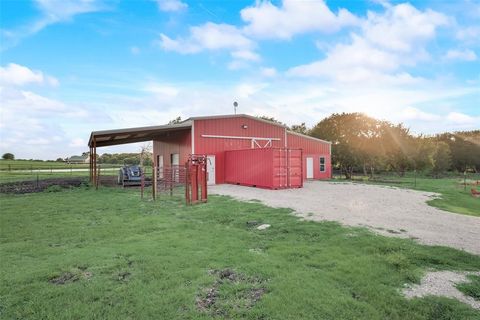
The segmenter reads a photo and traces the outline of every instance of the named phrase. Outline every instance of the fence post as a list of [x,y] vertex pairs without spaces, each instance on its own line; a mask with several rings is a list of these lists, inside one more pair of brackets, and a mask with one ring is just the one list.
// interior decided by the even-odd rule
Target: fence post
[[98,167],[97,174],[95,182],[96,186],[96,190],[98,190],[99,181],[100,177],[100,164]]
[[141,198],[143,201],[144,191],[144,187],[145,183],[144,183],[145,181],[144,176],[145,178],[144,172],[142,172],[141,177]]
[[417,181],[416,177],[417,179],[417,171],[415,168],[414,173],[414,187],[416,188],[417,184],[416,181]]
[[466,180],[467,172],[465,169],[464,174],[464,190],[465,192],[467,188],[466,185]]

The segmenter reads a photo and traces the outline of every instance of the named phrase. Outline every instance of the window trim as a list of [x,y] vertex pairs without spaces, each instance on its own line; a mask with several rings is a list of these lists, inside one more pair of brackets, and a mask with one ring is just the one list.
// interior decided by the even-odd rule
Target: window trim
[[[319,166],[320,172],[326,172],[326,157],[324,156],[320,156],[319,159]],[[322,160],[323,158],[323,162],[322,164]],[[323,165],[323,169],[322,171],[322,167]]]

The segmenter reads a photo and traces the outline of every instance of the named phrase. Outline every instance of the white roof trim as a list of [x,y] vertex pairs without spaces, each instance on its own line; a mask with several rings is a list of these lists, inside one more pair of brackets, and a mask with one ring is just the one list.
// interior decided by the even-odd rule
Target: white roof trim
[[287,133],[303,137],[304,138],[310,139],[321,142],[326,143],[331,145],[332,143],[332,142],[324,140],[317,138],[302,134],[298,133],[293,131],[287,130]]

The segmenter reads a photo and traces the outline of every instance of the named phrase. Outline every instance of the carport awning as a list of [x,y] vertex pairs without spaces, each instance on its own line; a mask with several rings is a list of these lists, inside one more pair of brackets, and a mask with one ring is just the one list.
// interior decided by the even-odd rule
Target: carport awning
[[89,147],[100,147],[124,144],[129,143],[149,141],[153,140],[158,137],[159,137],[183,130],[191,129],[192,124],[192,120],[187,120],[181,123],[157,126],[140,127],[98,131],[94,131],[92,132],[88,143]]

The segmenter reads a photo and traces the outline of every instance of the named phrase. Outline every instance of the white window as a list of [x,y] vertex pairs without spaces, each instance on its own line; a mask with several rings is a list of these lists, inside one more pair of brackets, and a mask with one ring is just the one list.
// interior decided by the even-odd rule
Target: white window
[[325,157],[320,157],[320,172],[325,172]]

